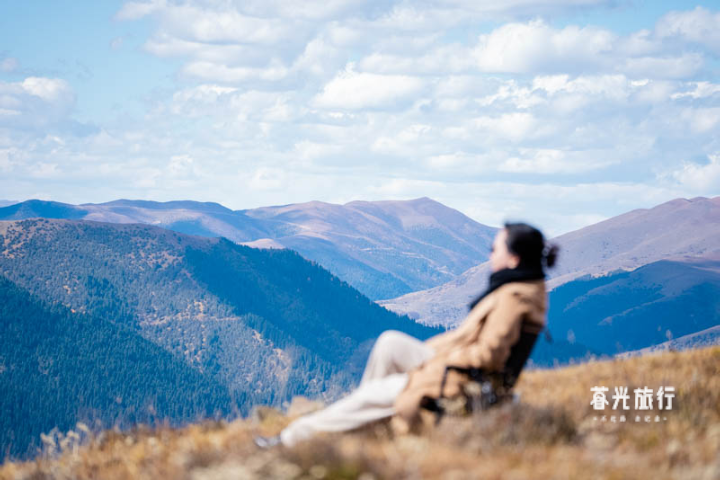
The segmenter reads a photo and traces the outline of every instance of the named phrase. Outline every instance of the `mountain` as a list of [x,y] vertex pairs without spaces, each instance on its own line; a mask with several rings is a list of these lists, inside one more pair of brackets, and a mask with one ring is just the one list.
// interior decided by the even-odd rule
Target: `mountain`
[[73,205],[32,200],[0,209],[0,220],[15,220],[39,217],[65,219],[79,219],[118,223],[142,223],[160,226],[183,233],[211,237],[225,237],[235,242],[261,248],[289,248],[318,263],[374,300],[394,297],[410,292],[440,285],[488,258],[491,244],[497,229],[480,224],[457,211],[424,197],[407,201],[355,201],[340,205],[316,201],[304,203],[234,211],[217,204],[187,201],[161,202],[121,200],[100,204]]
[[34,454],[41,447],[40,434],[57,427],[63,431],[74,429],[78,420],[92,426],[99,421],[101,425],[127,427],[139,422],[152,423],[155,418],[168,419],[173,426],[232,412],[232,402],[227,388],[211,378],[205,376],[168,352],[129,329],[96,317],[72,312],[64,307],[46,304],[0,275],[0,412],[0,444],[4,457],[23,458]]
[[15,204],[0,208],[0,220],[16,220],[39,217],[48,218],[79,219],[86,215],[86,211],[71,205],[56,202],[37,200],[30,200],[25,202]]
[[294,226],[296,230],[271,237],[286,247],[291,248],[316,261],[374,299],[392,297],[394,291],[408,292],[447,281],[473,264],[488,258],[492,240],[497,229],[478,224],[459,212],[427,198],[408,201],[381,201],[375,202],[355,201],[342,205],[314,202],[277,207],[267,207],[243,211],[246,215],[257,220]]
[[11,200],[0,200],[0,207],[4,207],[10,205],[16,204],[19,203],[19,202]]
[[175,355],[199,372],[228,388],[241,414],[247,414],[252,404],[265,403],[278,405],[296,395],[335,397],[358,381],[364,361],[375,338],[386,329],[401,330],[422,339],[439,332],[384,309],[318,265],[289,250],[261,250],[235,244],[225,239],[189,236],[161,228],[138,224],[113,224],[85,221],[33,219],[0,222],[0,275],[48,303],[64,306],[74,312],[90,315],[132,331]]
[[[712,198],[698,197],[690,199],[679,198],[648,209],[637,209],[584,228],[550,239],[560,245],[559,261],[555,268],[548,270],[548,289],[552,290],[579,277],[604,275],[617,270],[633,270],[656,261],[674,257],[698,258],[720,252],[720,196]],[[406,314],[424,324],[452,326],[462,320],[467,312],[466,306],[471,299],[486,288],[490,269],[489,263],[485,262],[472,268],[445,284],[427,290],[415,292],[378,303],[400,314]]]
[[615,356],[618,358],[628,358],[636,356],[641,356],[649,354],[657,354],[668,351],[676,351],[705,348],[716,346],[720,346],[720,325],[703,330],[652,346],[637,350],[620,353]]
[[663,260],[645,265],[632,271],[619,271],[599,277],[586,276],[559,286],[550,293],[550,307],[548,315],[552,322],[551,327],[554,336],[603,355],[614,355],[620,352],[631,351],[655,346],[673,338],[684,338],[683,344],[687,345],[691,337],[720,325],[720,256],[713,258],[686,258],[678,260]]

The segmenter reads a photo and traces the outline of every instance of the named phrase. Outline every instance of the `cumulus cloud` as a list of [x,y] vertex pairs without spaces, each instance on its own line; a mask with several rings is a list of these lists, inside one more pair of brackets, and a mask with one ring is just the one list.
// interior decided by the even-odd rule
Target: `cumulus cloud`
[[720,55],[720,12],[713,12],[698,5],[694,10],[688,11],[673,11],[663,16],[659,21],[656,28],[658,36],[663,37],[674,37],[701,45],[706,47],[715,54]]
[[256,80],[273,81],[282,79],[286,77],[288,73],[288,69],[277,60],[273,60],[271,63],[263,67],[230,67],[220,64],[209,62],[193,62],[183,66],[182,73],[200,80],[207,81],[217,81],[231,83],[240,82],[248,80]]
[[68,83],[62,79],[53,79],[37,77],[28,77],[20,84],[25,91],[30,94],[49,102],[55,102],[70,101],[74,100],[74,95]]
[[704,164],[700,164],[692,162],[684,162],[680,168],[670,172],[670,176],[683,187],[699,194],[708,194],[712,195],[717,194],[720,190],[720,153],[708,155],[708,163]]
[[[0,170],[11,173],[13,183],[0,183],[12,198],[23,198],[21,187],[43,182],[30,172],[60,181],[102,185],[103,197],[175,198],[179,187],[187,197],[218,201],[238,208],[317,199],[330,201],[431,196],[489,223],[502,220],[500,214],[529,214],[563,229],[642,205],[646,206],[699,189],[717,190],[712,162],[681,163],[717,154],[720,129],[720,88],[707,76],[715,54],[712,28],[717,12],[699,9],[667,13],[654,25],[626,34],[572,19],[572,13],[613,3],[600,0],[512,0],[505,2],[446,0],[367,2],[352,0],[289,2],[277,0],[180,1],[126,2],[115,17],[128,22],[143,18],[153,29],[142,46],[147,55],[171,59],[179,65],[174,83],[158,90],[143,115],[108,123],[86,138],[61,133],[55,126],[71,120],[75,94],[67,83],[38,76],[0,85]],[[565,12],[568,21],[559,26],[547,14]]]
[[67,120],[69,115],[75,103],[75,94],[68,82],[62,79],[38,77],[29,77],[19,82],[0,82],[0,126],[5,126],[9,128],[42,128],[54,125],[63,120]]
[[689,125],[692,132],[697,133],[705,133],[713,131],[716,131],[716,127],[720,124],[720,107],[700,108],[691,108],[683,109],[680,113],[680,120]]
[[695,99],[710,97],[714,95],[720,94],[720,84],[715,84],[705,81],[699,82],[689,82],[687,85],[693,89],[687,91],[677,92],[672,95],[672,98],[676,99],[684,97],[689,97]]
[[612,49],[616,36],[607,30],[594,27],[586,27],[568,26],[561,30],[554,29],[541,20],[535,20],[526,24],[512,23],[500,27],[489,34],[481,36],[475,54],[479,67],[482,71],[520,73],[539,71],[565,71],[569,68],[582,70],[591,66],[596,70],[598,62],[601,66],[609,60],[606,56]]
[[411,99],[423,90],[424,84],[422,79],[406,75],[383,75],[368,73],[356,72],[351,65],[343,72],[338,75],[324,86],[323,91],[315,97],[313,103],[319,107],[333,109],[391,108],[395,107],[401,102]]

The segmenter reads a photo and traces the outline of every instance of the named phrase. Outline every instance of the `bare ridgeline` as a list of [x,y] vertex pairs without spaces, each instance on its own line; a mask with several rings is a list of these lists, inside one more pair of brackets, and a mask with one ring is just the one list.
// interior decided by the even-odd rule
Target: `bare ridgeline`
[[[0,470],[0,479],[167,479],[362,478],[549,478],[720,479],[720,346],[681,352],[672,351],[640,357],[590,363],[561,369],[525,371],[515,387],[520,400],[466,416],[446,416],[437,427],[431,420],[417,434],[397,435],[383,422],[352,433],[321,435],[292,449],[279,448],[260,452],[252,442],[253,434],[274,435],[297,416],[319,406],[298,398],[286,414],[270,408],[258,408],[250,418],[227,422],[204,422],[180,429],[137,427],[124,433],[110,430],[89,435],[81,430],[45,437],[46,452],[31,463],[6,463]],[[615,407],[610,397],[617,386],[631,393],[636,389],[674,387],[671,409],[652,401],[649,409],[640,409],[631,397],[626,408]],[[608,405],[600,412],[593,403],[593,387],[608,387]]]

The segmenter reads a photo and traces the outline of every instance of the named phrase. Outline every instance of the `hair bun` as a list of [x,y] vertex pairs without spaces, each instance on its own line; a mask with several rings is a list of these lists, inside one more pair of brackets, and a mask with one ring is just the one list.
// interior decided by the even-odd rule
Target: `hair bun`
[[543,250],[542,254],[545,261],[546,266],[550,268],[554,266],[557,260],[559,248],[558,244],[546,244]]

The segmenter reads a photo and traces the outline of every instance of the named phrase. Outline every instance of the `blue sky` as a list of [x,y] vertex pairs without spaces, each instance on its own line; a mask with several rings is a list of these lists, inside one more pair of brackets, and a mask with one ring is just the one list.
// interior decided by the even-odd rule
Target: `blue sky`
[[720,195],[720,7],[717,2],[554,0],[369,2],[334,0],[300,2],[208,0],[180,2],[154,0],[135,2],[36,1],[0,3],[0,199],[43,198],[73,203],[100,202],[120,198],[213,200],[235,209],[318,200],[340,203],[356,200],[405,199],[428,196],[460,210],[484,224],[499,225],[504,219],[521,219],[537,224],[554,236],[636,208],[646,208],[677,197]]

